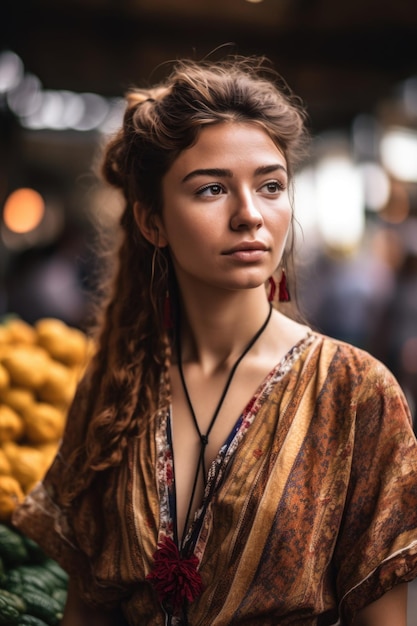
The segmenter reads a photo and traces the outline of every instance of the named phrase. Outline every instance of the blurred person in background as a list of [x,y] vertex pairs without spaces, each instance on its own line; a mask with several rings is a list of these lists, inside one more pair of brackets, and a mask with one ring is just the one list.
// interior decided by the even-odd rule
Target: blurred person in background
[[15,513],[14,523],[68,571],[71,579],[63,626],[139,625],[276,624],[382,626],[406,626],[406,583],[417,576],[417,445],[404,395],[394,377],[381,363],[362,350],[314,331],[293,313],[288,293],[294,235],[291,185],[306,144],[305,112],[300,102],[263,59],[235,57],[221,62],[178,61],[164,83],[129,92],[123,126],[104,150],[104,178],[122,192],[125,200],[115,274],[98,318],[97,352],[75,396],[60,450],[43,481],[36,486]]

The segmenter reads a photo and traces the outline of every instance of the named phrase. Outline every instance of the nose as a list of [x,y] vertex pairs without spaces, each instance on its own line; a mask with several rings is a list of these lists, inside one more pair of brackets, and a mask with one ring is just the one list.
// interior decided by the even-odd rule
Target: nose
[[259,229],[263,224],[263,218],[262,214],[258,208],[256,202],[251,193],[250,192],[240,194],[236,199],[233,213],[231,217],[230,224],[232,230],[242,230]]

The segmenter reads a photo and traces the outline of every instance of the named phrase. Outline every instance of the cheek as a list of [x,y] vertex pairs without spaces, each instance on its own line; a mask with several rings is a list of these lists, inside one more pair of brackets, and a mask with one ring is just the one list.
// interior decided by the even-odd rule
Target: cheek
[[180,211],[176,211],[165,218],[165,230],[167,242],[173,253],[177,258],[181,258],[193,251],[200,249],[203,243],[211,237],[208,232],[207,224],[203,226],[197,216],[191,216]]
[[271,219],[271,227],[273,231],[277,238],[282,238],[287,236],[291,228],[292,224],[292,220],[293,216],[291,207],[288,204],[288,208],[284,208],[273,215]]
[[172,243],[183,240],[198,245],[198,241],[208,241],[214,237],[219,236],[219,221],[215,216],[210,214],[209,211],[195,210],[196,209],[188,210],[185,206],[180,207],[177,206],[173,207],[168,207],[164,216],[164,223],[168,241],[172,240]]
[[291,208],[287,211],[280,212],[279,218],[276,216],[271,225],[272,236],[273,236],[275,242],[276,258],[276,262],[279,263],[286,247],[287,242],[292,236],[293,218]]

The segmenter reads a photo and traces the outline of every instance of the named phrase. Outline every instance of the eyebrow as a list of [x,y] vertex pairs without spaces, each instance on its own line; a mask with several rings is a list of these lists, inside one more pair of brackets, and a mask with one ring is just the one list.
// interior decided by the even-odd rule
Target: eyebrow
[[[190,172],[182,179],[182,183],[187,181],[198,176],[210,176],[218,178],[229,178],[233,177],[233,173],[230,169],[216,168],[205,168],[201,169],[197,169]],[[281,164],[270,164],[272,165],[261,166],[255,169],[255,176],[272,173],[276,171],[280,170],[287,173],[286,168]]]

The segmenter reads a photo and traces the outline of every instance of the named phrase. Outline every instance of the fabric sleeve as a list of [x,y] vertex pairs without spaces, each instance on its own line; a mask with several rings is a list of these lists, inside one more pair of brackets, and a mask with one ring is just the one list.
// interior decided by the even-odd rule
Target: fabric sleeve
[[[120,590],[112,590],[110,586],[104,590],[100,588],[100,584],[94,577],[91,558],[94,552],[99,549],[100,537],[103,531],[103,519],[94,510],[94,501],[99,501],[101,490],[97,490],[96,494],[89,492],[85,500],[89,506],[66,507],[62,505],[61,496],[64,486],[63,477],[69,475],[66,471],[68,459],[71,453],[84,439],[86,428],[86,417],[89,387],[89,381],[86,376],[80,383],[68,413],[65,432],[57,454],[43,480],[36,485],[14,512],[12,522],[20,531],[38,543],[45,553],[58,562],[79,585],[81,594],[88,603],[111,607],[118,605]],[[90,539],[83,541],[83,535],[79,532],[80,522],[90,531],[84,535]]]
[[351,624],[356,612],[377,599],[397,584],[410,581],[417,576],[417,442],[413,431],[410,413],[401,389],[392,374],[380,363],[372,359],[367,374],[360,380],[356,411],[354,443],[350,480],[341,528],[335,551],[335,562],[337,574],[337,584],[342,624]]

